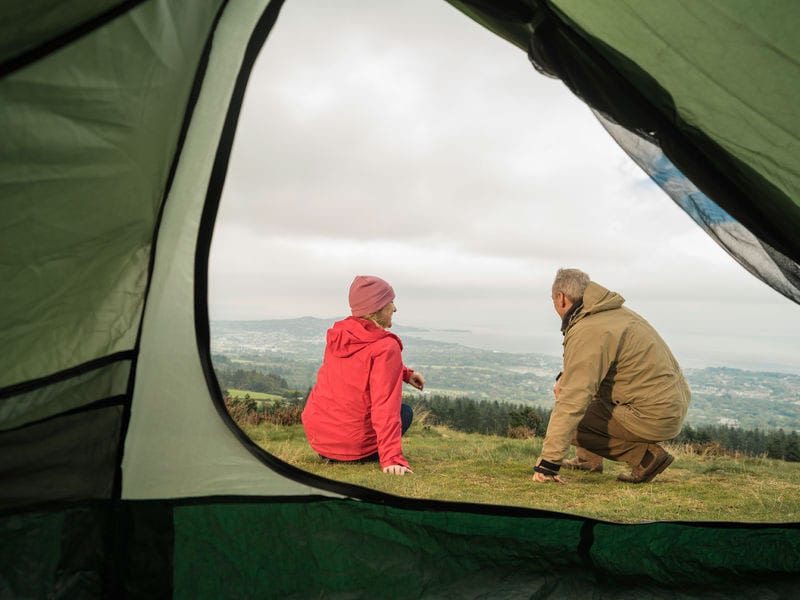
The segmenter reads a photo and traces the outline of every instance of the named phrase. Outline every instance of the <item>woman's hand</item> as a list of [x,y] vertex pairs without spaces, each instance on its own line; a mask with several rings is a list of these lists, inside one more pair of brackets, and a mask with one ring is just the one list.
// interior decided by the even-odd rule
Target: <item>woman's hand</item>
[[425,380],[422,374],[416,371],[411,374],[408,383],[419,390],[423,390],[425,382]]
[[403,475],[406,473],[413,473],[410,467],[406,467],[401,465],[390,465],[383,468],[383,472],[388,474],[399,475]]

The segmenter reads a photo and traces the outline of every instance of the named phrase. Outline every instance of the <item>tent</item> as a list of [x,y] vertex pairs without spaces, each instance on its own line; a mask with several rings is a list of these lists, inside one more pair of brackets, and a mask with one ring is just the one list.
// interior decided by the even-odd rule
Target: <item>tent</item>
[[[667,522],[626,525],[539,510],[406,499],[314,476],[272,457],[245,437],[226,413],[210,360],[206,272],[211,236],[248,75],[284,3],[280,0],[32,0],[3,3],[0,24],[0,203],[0,598],[169,597],[641,597],[782,597],[800,586],[800,524],[691,523]],[[747,268],[781,293],[800,302],[800,42],[793,29],[800,20],[800,5],[790,0],[758,4],[743,0],[582,2],[578,0],[450,0],[456,8],[525,51],[540,71],[559,77],[591,106],[617,140],[660,185]]]

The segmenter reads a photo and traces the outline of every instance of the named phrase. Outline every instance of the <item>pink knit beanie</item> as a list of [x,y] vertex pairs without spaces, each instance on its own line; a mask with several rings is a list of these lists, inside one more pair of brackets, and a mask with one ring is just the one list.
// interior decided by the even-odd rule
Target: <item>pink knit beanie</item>
[[349,289],[349,303],[352,315],[358,317],[375,313],[394,300],[395,296],[395,292],[389,283],[378,277],[361,275],[355,277]]

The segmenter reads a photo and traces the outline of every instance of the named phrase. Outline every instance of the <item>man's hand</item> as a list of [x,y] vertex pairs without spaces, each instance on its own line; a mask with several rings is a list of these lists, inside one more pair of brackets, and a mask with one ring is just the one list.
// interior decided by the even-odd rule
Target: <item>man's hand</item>
[[406,473],[414,473],[409,467],[407,467],[400,465],[390,465],[382,469],[384,473],[396,475],[403,475]]
[[423,390],[425,382],[425,380],[422,374],[416,371],[411,374],[408,383],[419,390]]
[[555,475],[551,476],[538,472],[534,472],[533,481],[537,483],[545,483],[554,482],[562,484],[567,483],[561,479],[559,475]]
[[560,383],[560,379],[558,380],[557,380],[555,385],[553,389],[553,392],[556,399],[558,398],[560,391],[560,387],[561,387]]

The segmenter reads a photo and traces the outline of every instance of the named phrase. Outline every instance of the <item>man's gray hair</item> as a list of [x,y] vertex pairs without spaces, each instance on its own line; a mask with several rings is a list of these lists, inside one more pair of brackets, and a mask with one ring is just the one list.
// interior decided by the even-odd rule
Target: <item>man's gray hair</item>
[[562,269],[558,269],[552,288],[553,295],[561,291],[572,303],[576,302],[582,298],[590,279],[589,275],[584,272],[577,269]]

